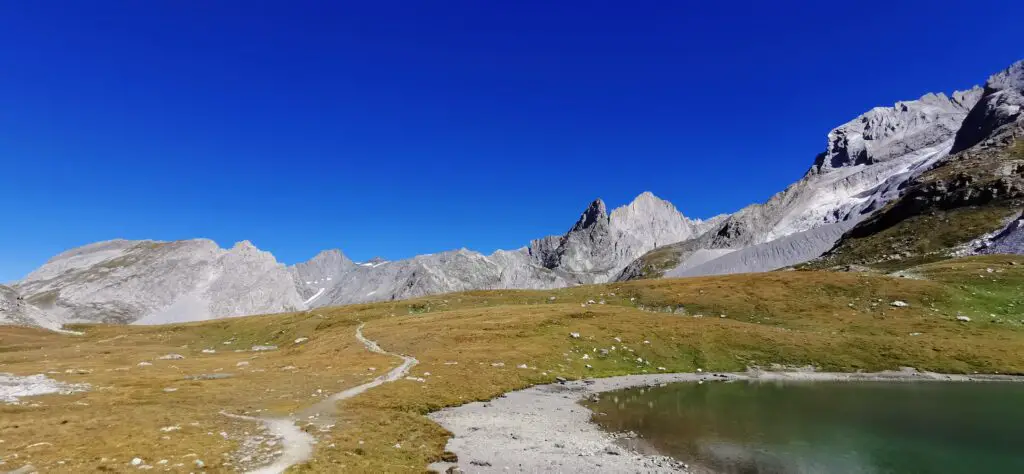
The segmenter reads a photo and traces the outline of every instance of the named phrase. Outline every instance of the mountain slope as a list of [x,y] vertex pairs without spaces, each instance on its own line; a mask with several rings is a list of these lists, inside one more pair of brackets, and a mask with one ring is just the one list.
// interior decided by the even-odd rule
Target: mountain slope
[[260,251],[246,241],[229,250],[221,249],[211,240],[195,240],[171,242],[116,240],[89,245],[60,254],[13,286],[28,302],[59,321],[69,321],[166,323],[259,313],[291,311],[305,308],[285,267],[268,253]]
[[[1024,204],[1024,76],[1024,60],[989,78],[981,99],[964,122],[964,128],[957,133],[953,150],[957,151],[908,183],[903,196],[855,227],[843,237],[836,247],[811,266],[820,267],[854,264],[868,264],[893,269],[942,258],[957,250],[966,253],[982,252],[992,242],[985,234],[995,234],[996,240],[1016,236],[1016,221]],[[1024,251],[1020,247],[1004,246],[1003,251]],[[1008,232],[999,232],[1006,225]]]
[[0,285],[0,325],[36,326],[52,330],[60,330],[62,322],[26,302],[23,297],[12,288],[4,285]]
[[[751,205],[727,217],[717,226],[695,239],[663,248],[628,265],[618,279],[623,280],[671,275],[697,275],[699,271],[713,273],[769,270],[815,258],[814,251],[826,251],[832,246],[821,237],[840,237],[836,232],[805,233],[814,229],[838,223],[850,226],[897,197],[905,183],[947,155],[952,148],[960,125],[984,93],[976,87],[969,90],[954,92],[949,98],[943,94],[927,94],[919,99],[897,103],[891,107],[877,107],[829,132],[826,150],[816,157],[813,165],[801,179],[762,204]],[[705,261],[710,254],[731,260],[713,264]],[[762,246],[751,253],[723,256],[753,246]],[[762,258],[753,258],[759,252]]]

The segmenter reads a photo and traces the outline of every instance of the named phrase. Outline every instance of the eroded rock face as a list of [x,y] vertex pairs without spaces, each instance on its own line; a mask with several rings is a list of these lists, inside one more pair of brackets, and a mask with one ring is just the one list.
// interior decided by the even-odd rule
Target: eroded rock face
[[301,297],[311,303],[322,296],[325,288],[334,286],[336,280],[340,279],[341,275],[352,271],[357,265],[339,250],[334,249],[321,252],[312,259],[295,265],[289,268]]
[[[962,124],[989,89],[975,88],[951,94],[927,94],[916,100],[899,102],[891,107],[877,107],[829,132],[825,151],[818,155],[810,169],[802,178],[762,204],[751,205],[731,215],[702,235],[631,263],[618,278],[625,279],[648,277],[652,273],[676,276],[772,270],[811,259],[830,249],[842,234],[841,229],[848,229],[888,203],[900,197],[908,183],[949,155]],[[675,268],[656,268],[656,261],[675,263]]]
[[1024,116],[1024,60],[1015,63],[1005,70],[990,77],[986,83],[983,96],[978,104],[970,113],[957,133],[953,153],[965,150],[987,140],[998,140],[1001,129],[1019,122]]
[[304,308],[290,274],[271,254],[256,249],[250,242],[241,242],[229,250],[221,249],[211,240],[197,240],[169,242],[119,240],[94,244],[62,253],[15,285],[15,289],[31,304],[60,321],[165,323],[262,313],[290,311]]
[[61,322],[56,320],[37,308],[28,303],[19,293],[9,286],[0,285],[0,324],[11,325],[41,327],[48,329],[55,330],[61,328]]

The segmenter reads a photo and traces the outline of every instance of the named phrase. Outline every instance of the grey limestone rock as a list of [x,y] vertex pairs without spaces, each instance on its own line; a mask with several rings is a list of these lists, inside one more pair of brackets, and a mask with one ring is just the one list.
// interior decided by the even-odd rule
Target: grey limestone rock
[[304,309],[303,303],[285,266],[277,262],[269,253],[258,250],[250,242],[241,242],[228,250],[219,248],[212,240],[199,239],[170,242],[117,240],[89,245],[60,254],[13,286],[26,301],[60,321],[74,321],[154,324]]

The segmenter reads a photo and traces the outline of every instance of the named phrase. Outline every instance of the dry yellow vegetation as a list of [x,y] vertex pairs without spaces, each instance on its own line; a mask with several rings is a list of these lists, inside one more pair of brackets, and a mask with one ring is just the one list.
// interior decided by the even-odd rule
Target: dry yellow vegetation
[[[908,279],[875,274],[798,271],[667,280],[649,280],[546,291],[475,291],[404,301],[319,309],[302,313],[246,317],[170,326],[78,326],[85,336],[68,336],[21,328],[0,328],[0,372],[26,375],[42,373],[60,381],[91,384],[88,392],[25,398],[19,405],[0,405],[0,468],[12,469],[28,463],[46,472],[135,471],[129,462],[137,456],[158,470],[195,472],[195,459],[203,460],[205,472],[235,472],[241,439],[257,431],[257,424],[227,418],[218,412],[289,415],[333,393],[371,380],[398,364],[397,358],[369,352],[354,336],[356,326],[365,321],[364,334],[388,351],[411,355],[420,360],[409,375],[423,380],[403,379],[339,403],[337,422],[331,429],[307,428],[319,439],[312,460],[291,469],[295,472],[420,472],[443,455],[448,433],[423,415],[439,408],[494,397],[502,393],[562,377],[573,378],[673,371],[741,371],[751,366],[814,366],[831,371],[881,370],[909,366],[940,372],[1024,373],[1024,291],[1024,257],[996,256],[947,261],[911,269]],[[192,380],[189,376],[230,373],[228,378]],[[253,352],[252,345],[277,345],[278,350]],[[185,356],[180,360],[158,360],[170,352]],[[959,312],[972,318],[970,324],[955,321]],[[909,307],[891,306],[898,299]]]

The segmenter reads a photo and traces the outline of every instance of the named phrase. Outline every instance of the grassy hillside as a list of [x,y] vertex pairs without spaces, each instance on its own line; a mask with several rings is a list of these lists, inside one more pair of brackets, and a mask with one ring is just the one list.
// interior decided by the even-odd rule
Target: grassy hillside
[[[45,373],[61,381],[90,383],[93,389],[84,393],[26,398],[22,405],[0,405],[0,457],[10,469],[28,462],[45,471],[130,471],[133,456],[152,464],[164,459],[181,472],[195,471],[194,459],[201,459],[209,472],[234,471],[239,441],[258,426],[220,416],[218,411],[288,415],[342,389],[370,380],[398,363],[397,359],[367,352],[353,335],[358,323],[366,322],[363,333],[389,351],[413,355],[421,361],[411,374],[426,381],[400,380],[341,403],[338,424],[324,431],[309,428],[319,439],[313,461],[293,469],[297,472],[419,472],[442,455],[447,433],[424,416],[427,412],[556,379],[671,371],[741,371],[751,366],[812,366],[835,371],[878,370],[910,366],[933,371],[1024,373],[1024,313],[1024,257],[992,256],[934,263],[910,269],[911,279],[872,274],[804,271],[632,282],[546,291],[475,291],[404,301],[321,309],[305,313],[249,317],[161,327],[83,325],[86,336],[74,337],[17,328],[0,328],[0,371],[22,375]],[[258,344],[274,344],[279,350],[234,352]],[[189,380],[199,374],[232,374],[228,379]],[[156,360],[168,352],[184,355],[183,360]],[[972,317],[971,323],[957,322],[957,313]],[[910,307],[891,306],[898,299]]]

